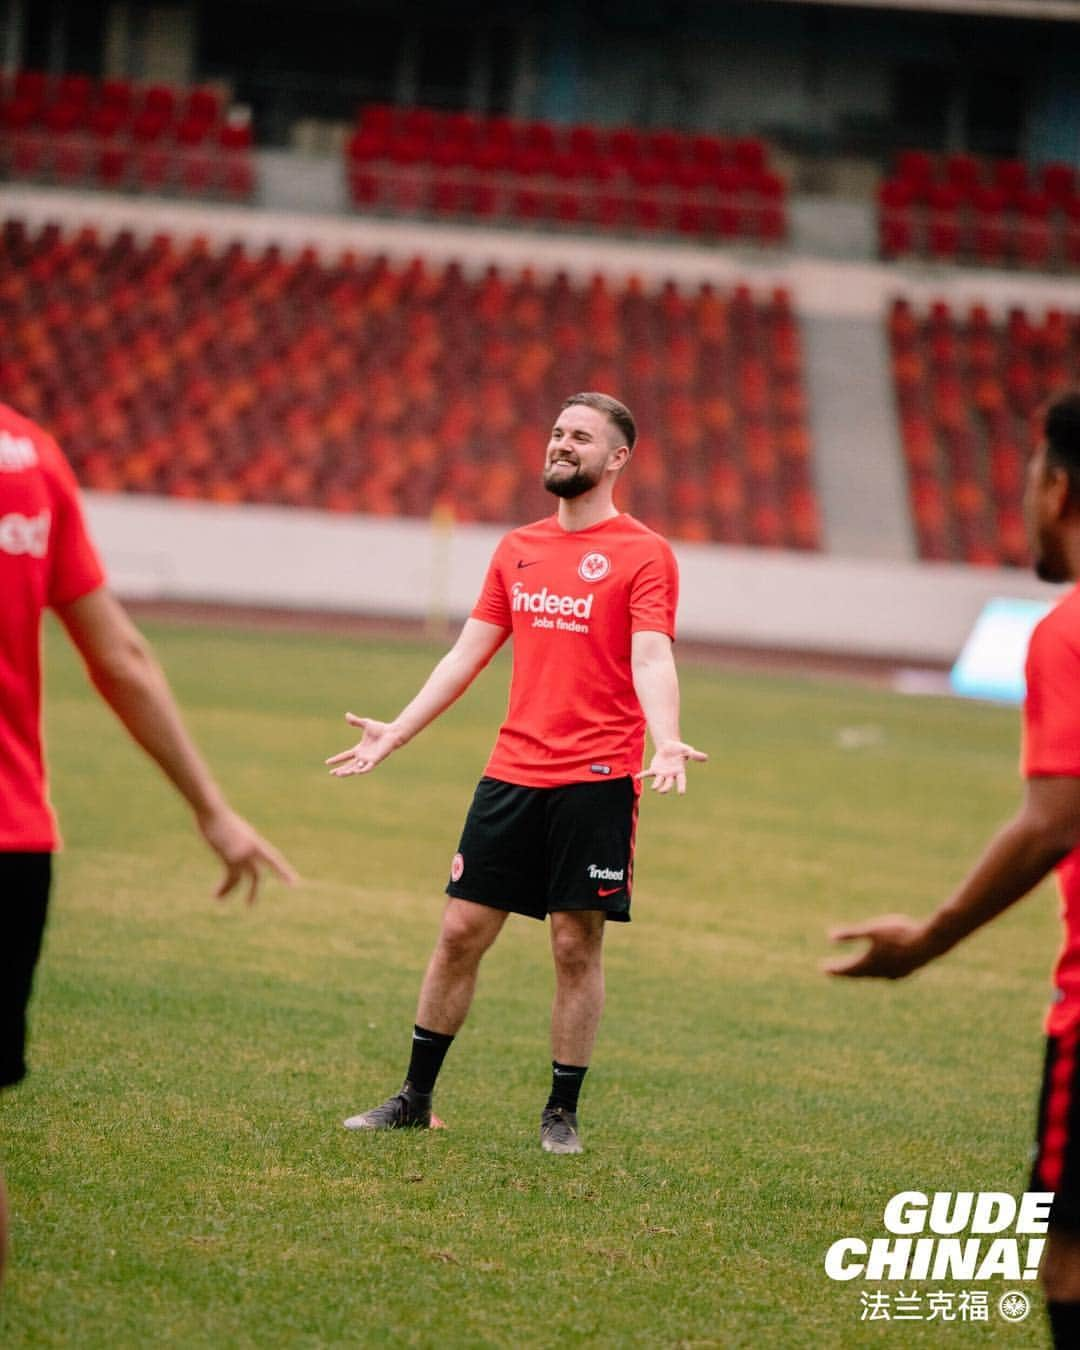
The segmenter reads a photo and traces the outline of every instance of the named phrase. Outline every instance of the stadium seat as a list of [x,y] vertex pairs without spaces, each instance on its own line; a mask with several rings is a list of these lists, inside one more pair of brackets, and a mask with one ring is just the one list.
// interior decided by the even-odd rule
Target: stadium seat
[[[748,239],[768,247],[783,242],[787,232],[786,184],[769,166],[766,146],[755,138],[729,143],[712,136],[688,136],[669,131],[643,132],[624,127],[608,132],[582,124],[565,130],[546,122],[516,124],[505,118],[439,114],[425,108],[394,110],[375,104],[359,111],[356,126],[345,141],[346,176],[354,206],[403,214],[468,215],[584,228]],[[447,170],[461,170],[459,187],[437,186]]]
[[[181,191],[186,195],[249,197],[254,189],[250,119],[243,110],[232,110],[225,119],[223,102],[216,90],[201,88],[186,90],[160,85],[141,87],[125,79],[94,80],[83,74],[67,74],[53,79],[37,71],[21,71],[8,83],[6,97],[0,100],[0,123],[8,134],[1,149],[5,173],[14,178],[46,179],[69,187],[91,180],[96,187],[160,192]],[[206,151],[201,159],[189,153],[197,149]],[[134,174],[127,170],[132,162],[139,166]]]
[[908,469],[912,516],[922,559],[966,562],[973,565],[1025,566],[1027,553],[1020,510],[1025,466],[1019,447],[1029,442],[1030,419],[1051,395],[1071,383],[1076,366],[1080,331],[1076,317],[1054,309],[1037,318],[1015,306],[1006,316],[993,316],[985,306],[974,305],[963,319],[940,301],[919,314],[903,300],[895,302],[888,325],[902,444]]
[[[291,258],[277,248],[216,250],[207,243],[37,230],[8,221],[0,237],[9,274],[2,296],[11,335],[4,353],[9,394],[60,431],[82,481],[102,491],[150,492],[192,499],[271,502],[344,512],[427,516],[440,501],[460,518],[497,522],[543,514],[550,504],[535,482],[545,423],[568,387],[633,384],[635,409],[646,427],[628,486],[630,508],[682,540],[803,549],[821,547],[797,320],[788,295],[666,286],[653,295],[638,280],[577,282],[495,270],[470,278],[459,266],[350,257],[326,263],[311,249]],[[121,143],[102,154],[129,155]],[[127,172],[123,157],[109,174]]]
[[897,155],[895,175],[882,183],[878,191],[879,252],[884,259],[924,256],[939,261],[961,261],[997,267],[1010,266],[1042,271],[1076,267],[1080,261],[1080,244],[1075,227],[1077,182],[1075,169],[1067,164],[1052,163],[1037,169],[1015,159],[982,161],[970,155],[954,154],[938,159],[923,152],[908,151]]

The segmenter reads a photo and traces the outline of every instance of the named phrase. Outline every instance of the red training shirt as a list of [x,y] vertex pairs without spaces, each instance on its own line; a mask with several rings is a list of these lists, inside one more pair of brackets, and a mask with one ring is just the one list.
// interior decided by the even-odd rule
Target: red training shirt
[[41,620],[44,607],[68,604],[103,585],[103,571],[84,524],[75,477],[55,442],[37,426],[0,403],[0,851],[45,852],[57,848],[57,833],[48,798],[41,742]]
[[678,587],[677,563],[668,543],[630,515],[621,514],[583,530],[565,531],[555,515],[511,532],[498,544],[472,617],[513,631],[513,666],[508,711],[485,771],[487,776],[524,786],[549,787],[636,774],[642,766],[645,721],[631,678],[631,637],[638,631],[658,631],[674,638]]
[[[1080,587],[1076,588],[1035,627],[1029,646],[1026,665],[1027,695],[1025,702],[1022,770],[1025,777],[1080,776]],[[1046,1029],[1049,1035],[1060,1035],[1080,1021],[1080,848],[1068,855],[1057,867],[1065,937],[1054,975],[1055,1000],[1047,1014]]]

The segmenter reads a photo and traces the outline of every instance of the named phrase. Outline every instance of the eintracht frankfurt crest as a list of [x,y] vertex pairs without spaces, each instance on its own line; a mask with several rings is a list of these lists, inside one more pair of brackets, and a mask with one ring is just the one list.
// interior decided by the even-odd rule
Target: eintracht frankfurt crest
[[580,577],[587,582],[597,582],[607,576],[611,567],[610,559],[601,552],[590,552],[583,556],[579,564],[578,572]]

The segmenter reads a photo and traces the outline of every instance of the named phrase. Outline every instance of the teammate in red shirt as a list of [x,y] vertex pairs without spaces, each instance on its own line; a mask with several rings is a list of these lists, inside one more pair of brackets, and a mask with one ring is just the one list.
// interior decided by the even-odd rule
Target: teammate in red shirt
[[[346,715],[364,734],[360,743],[328,760],[336,777],[366,773],[417,734],[459,697],[509,636],[513,637],[513,669],[508,713],[471,806],[452,866],[441,932],[421,989],[409,1069],[401,1091],[382,1105],[344,1122],[350,1130],[430,1125],[434,1083],[447,1050],[469,1011],[481,959],[512,912],[550,921],[556,988],[552,1017],[553,1083],[541,1120],[541,1144],[549,1153],[580,1153],[576,1108],[603,1006],[602,944],[605,921],[630,918],[634,839],[640,779],[650,776],[657,792],[685,791],[686,762],[707,758],[680,739],[678,685],[672,651],[677,595],[676,561],[665,540],[613,505],[615,482],[631,457],[636,432],[629,410],[605,394],[576,394],[563,406],[548,443],[543,482],[559,500],[557,515],[509,533],[496,549],[479,599],[457,642],[409,705],[390,723]],[[656,748],[648,770],[641,772],[646,723]]]
[[[1066,941],[1055,971],[1055,997],[1046,1019],[1047,1053],[1039,1111],[1037,1151],[1030,1189],[1055,1194],[1042,1275],[1055,1346],[1080,1346],[1080,1050],[1080,587],[1076,587],[1036,627],[1029,644],[1022,763],[1027,790],[1019,813],[994,836],[982,858],[950,900],[923,922],[895,914],[833,931],[833,940],[867,939],[869,945],[857,956],[827,963],[826,970],[836,976],[902,978],[942,954],[1024,896],[1053,869],[1057,869]],[[1050,582],[1080,581],[1080,392],[1057,398],[1045,415],[1043,440],[1029,464],[1025,496],[1025,513],[1038,576]]]
[[[85,662],[95,686],[142,748],[159,764],[191,806],[205,840],[227,866],[217,896],[224,896],[246,877],[249,900],[254,899],[260,867],[267,864],[288,882],[296,878],[286,860],[228,805],[185,730],[166,680],[141,636],[105,587],[103,570],[85,526],[74,476],[55,442],[34,424],[0,403],[0,1090],[25,1076],[26,1010],[43,934],[51,879],[51,856],[59,841],[47,793],[40,732],[41,677],[40,652],[42,613],[49,606],[56,611]],[[6,1250],[6,1197],[0,1176],[0,1275]]]

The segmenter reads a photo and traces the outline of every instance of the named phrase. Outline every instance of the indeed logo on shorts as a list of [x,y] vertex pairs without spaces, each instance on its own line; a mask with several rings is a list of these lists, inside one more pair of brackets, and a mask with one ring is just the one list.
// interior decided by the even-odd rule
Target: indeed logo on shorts
[[589,865],[588,869],[589,877],[595,880],[612,881],[624,881],[624,869],[617,870],[606,868],[601,868],[594,865]]
[[581,619],[589,619],[595,595],[591,594],[587,597],[578,598],[570,596],[561,596],[550,592],[546,586],[537,591],[528,591],[520,581],[512,586],[512,611],[517,612],[570,616]]
[[44,558],[47,552],[51,518],[50,510],[42,510],[36,517],[28,517],[17,512],[0,517],[0,550],[12,556],[29,555],[36,558]]

